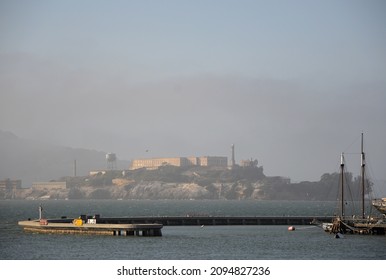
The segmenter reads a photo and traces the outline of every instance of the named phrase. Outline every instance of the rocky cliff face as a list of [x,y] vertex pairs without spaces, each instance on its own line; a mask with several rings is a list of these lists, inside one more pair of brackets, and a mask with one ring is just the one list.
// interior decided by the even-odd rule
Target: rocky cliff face
[[157,181],[152,182],[141,182],[137,184],[117,185],[113,185],[101,187],[85,186],[77,187],[64,190],[54,190],[38,191],[31,188],[17,191],[15,198],[22,199],[182,199],[264,199],[264,192],[259,184],[255,183],[247,186],[241,183],[230,184],[232,183],[213,184],[209,186],[201,186],[196,183],[168,183]]

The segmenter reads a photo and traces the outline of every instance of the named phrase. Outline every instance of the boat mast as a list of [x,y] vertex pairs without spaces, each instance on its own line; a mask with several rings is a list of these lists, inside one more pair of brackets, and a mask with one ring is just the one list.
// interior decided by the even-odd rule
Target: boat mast
[[366,218],[365,217],[365,201],[364,203],[365,191],[365,155],[363,145],[363,132],[361,135],[361,183],[362,191],[361,189],[362,198],[361,196],[362,202],[362,219]]
[[42,216],[43,208],[41,204],[40,203],[39,210],[39,220],[43,219],[42,218]]
[[341,218],[343,219],[345,213],[344,212],[344,155],[345,154],[341,153],[341,166],[340,164],[341,170]]

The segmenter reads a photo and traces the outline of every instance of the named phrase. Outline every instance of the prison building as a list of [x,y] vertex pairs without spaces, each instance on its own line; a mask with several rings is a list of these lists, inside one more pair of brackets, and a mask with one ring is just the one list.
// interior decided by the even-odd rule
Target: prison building
[[222,167],[226,168],[228,160],[227,157],[217,156],[206,156],[202,157],[184,157],[162,158],[135,159],[131,163],[130,170],[141,169],[139,168],[153,169],[157,169],[162,166],[168,165],[180,167],[196,166],[217,167]]

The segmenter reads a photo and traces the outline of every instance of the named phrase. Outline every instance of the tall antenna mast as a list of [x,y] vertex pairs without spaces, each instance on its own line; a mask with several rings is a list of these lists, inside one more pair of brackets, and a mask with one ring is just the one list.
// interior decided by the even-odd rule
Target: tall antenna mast
[[362,219],[366,218],[365,217],[365,203],[364,199],[365,195],[365,158],[364,148],[363,141],[363,132],[361,135],[361,184],[362,188],[361,192],[362,196]]
[[345,154],[341,153],[341,165],[340,163],[341,169],[341,218],[343,219],[345,213],[344,212],[344,155]]

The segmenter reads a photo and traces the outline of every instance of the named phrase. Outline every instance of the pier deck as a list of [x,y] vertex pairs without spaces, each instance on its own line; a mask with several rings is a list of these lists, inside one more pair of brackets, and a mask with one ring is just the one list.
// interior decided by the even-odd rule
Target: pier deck
[[373,234],[384,235],[386,232],[386,224],[384,223],[374,223],[372,224],[368,223],[358,223],[354,224],[354,226],[359,229],[359,233],[362,234]]

